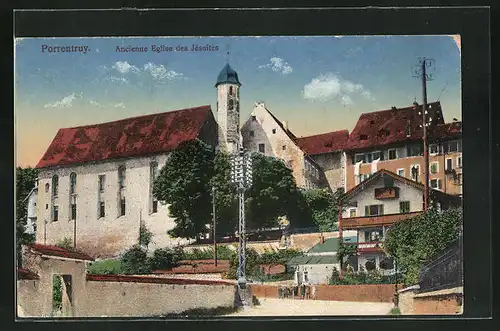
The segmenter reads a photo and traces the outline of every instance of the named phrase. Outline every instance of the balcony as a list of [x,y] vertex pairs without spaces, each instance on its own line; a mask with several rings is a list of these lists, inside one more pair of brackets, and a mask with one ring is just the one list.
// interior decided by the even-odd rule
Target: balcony
[[361,217],[345,218],[340,220],[340,227],[344,230],[362,228],[366,227],[381,226],[385,225],[389,226],[399,221],[420,215],[423,212],[412,212],[414,213],[395,214],[372,216]]

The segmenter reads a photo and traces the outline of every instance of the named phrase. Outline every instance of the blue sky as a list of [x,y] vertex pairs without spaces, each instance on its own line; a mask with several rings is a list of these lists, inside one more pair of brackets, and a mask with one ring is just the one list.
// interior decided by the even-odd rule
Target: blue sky
[[[280,119],[288,121],[290,129],[298,136],[302,136],[344,129],[352,130],[361,113],[411,105],[414,99],[422,101],[421,81],[411,76],[419,57],[424,56],[435,60],[433,80],[428,83],[428,102],[441,100],[446,121],[461,117],[460,70],[460,51],[455,40],[449,36],[357,36],[329,37],[252,37],[174,38],[74,38],[28,39],[16,40],[15,67],[16,163],[22,166],[34,166],[42,156],[59,128],[98,123],[133,116],[209,104],[215,112],[217,91],[214,86],[217,75],[227,61],[238,73],[242,86],[240,93],[242,122],[248,117],[256,101],[264,101],[267,107]],[[46,52],[49,46],[88,46],[88,53]],[[189,51],[151,52],[151,46],[185,46]],[[149,47],[147,52],[117,52],[117,46]],[[193,44],[201,46],[210,45],[218,51],[190,51]]]

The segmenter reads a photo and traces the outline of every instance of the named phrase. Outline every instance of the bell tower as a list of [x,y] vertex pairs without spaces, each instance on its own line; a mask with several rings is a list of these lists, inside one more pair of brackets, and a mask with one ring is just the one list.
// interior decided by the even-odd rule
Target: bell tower
[[228,64],[226,64],[219,74],[215,86],[217,89],[217,115],[216,115],[218,127],[218,148],[230,153],[238,150],[240,143],[240,132],[239,128],[240,124],[240,91],[241,84],[239,81],[237,72]]

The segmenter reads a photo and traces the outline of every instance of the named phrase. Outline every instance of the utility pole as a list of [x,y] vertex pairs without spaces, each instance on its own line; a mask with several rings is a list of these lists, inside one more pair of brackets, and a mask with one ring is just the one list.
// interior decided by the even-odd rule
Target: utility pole
[[432,76],[426,72],[426,68],[433,66],[433,60],[424,58],[420,60],[419,68],[415,74],[421,78],[422,86],[422,97],[423,101],[421,114],[422,118],[423,139],[424,169],[424,211],[427,211],[429,207],[429,164],[428,141],[428,132],[427,128],[431,119],[429,115],[429,122],[427,116],[428,112],[427,105],[427,80],[432,80]]
[[239,202],[239,211],[238,234],[239,238],[238,255],[238,263],[239,261],[237,272],[238,283],[242,288],[246,286],[246,275],[245,271],[246,261],[246,228],[244,198],[245,194],[245,190],[249,188],[252,184],[252,159],[250,154],[246,153],[241,146],[238,151],[231,156],[231,182],[237,186]]
[[216,234],[216,212],[215,197],[216,191],[215,186],[212,186],[212,200],[213,208],[212,212],[213,220],[213,237],[214,253],[214,257],[215,267],[217,267],[217,253]]

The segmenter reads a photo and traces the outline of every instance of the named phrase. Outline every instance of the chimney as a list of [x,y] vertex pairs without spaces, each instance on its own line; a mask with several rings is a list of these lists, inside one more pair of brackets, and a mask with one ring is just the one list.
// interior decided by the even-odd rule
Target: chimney
[[407,130],[406,137],[411,137],[411,120],[407,120]]
[[288,131],[288,125],[287,121],[284,121],[282,122],[284,130],[287,131]]

